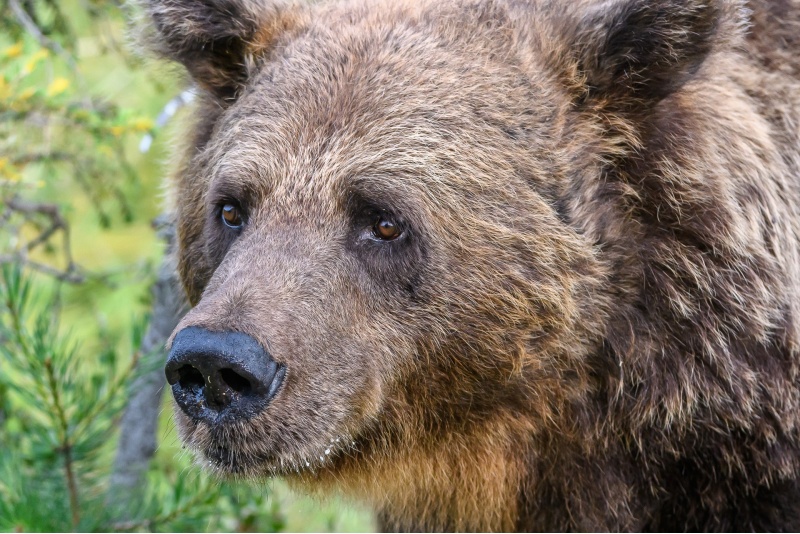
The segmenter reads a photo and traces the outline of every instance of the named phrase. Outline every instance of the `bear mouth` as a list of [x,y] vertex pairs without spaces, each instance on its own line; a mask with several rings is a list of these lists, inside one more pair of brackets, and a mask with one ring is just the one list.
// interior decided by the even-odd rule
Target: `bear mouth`
[[219,476],[242,476],[248,478],[256,478],[262,476],[278,476],[282,477],[333,468],[343,456],[352,456],[358,453],[356,441],[346,436],[339,436],[331,439],[327,444],[291,453],[278,453],[254,452],[231,446],[221,441],[213,440],[196,449],[202,459],[201,464]]
[[246,476],[255,472],[272,472],[276,463],[276,459],[272,456],[252,455],[244,455],[235,449],[220,445],[212,445],[202,451],[202,456],[208,461],[208,467],[217,474],[228,475],[244,475]]

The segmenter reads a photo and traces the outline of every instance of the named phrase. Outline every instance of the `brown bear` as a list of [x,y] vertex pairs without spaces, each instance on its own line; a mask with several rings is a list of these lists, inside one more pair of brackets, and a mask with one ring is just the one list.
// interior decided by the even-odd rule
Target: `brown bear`
[[160,53],[185,65],[201,93],[175,181],[180,274],[194,308],[175,330],[166,373],[175,398],[179,433],[206,467],[218,474],[253,478],[282,475],[304,490],[342,492],[371,502],[386,530],[799,530],[800,522],[800,5],[797,0],[351,0],[312,3],[271,0],[144,0],[149,40]]

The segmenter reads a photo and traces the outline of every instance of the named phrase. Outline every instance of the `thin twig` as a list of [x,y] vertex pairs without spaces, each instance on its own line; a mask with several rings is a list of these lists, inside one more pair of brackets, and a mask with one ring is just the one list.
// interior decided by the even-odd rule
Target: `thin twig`
[[18,262],[22,265],[36,271],[51,277],[62,282],[74,284],[80,284],[86,281],[87,277],[79,271],[76,265],[71,265],[65,270],[60,270],[50,266],[33,261],[29,259],[7,254],[6,256],[0,256],[0,264]]
[[[68,224],[61,214],[60,209],[57,205],[48,203],[34,203],[23,201],[18,198],[12,198],[7,200],[8,207],[16,212],[31,215],[35,214],[45,216],[50,222],[49,226],[41,232],[39,236],[28,242],[25,247],[28,252],[40,245],[45,243],[56,231],[61,230],[64,232],[65,238],[64,246],[68,244],[67,238],[68,234]],[[68,263],[72,263],[71,258],[68,256]],[[65,249],[65,253],[69,251]]]
[[79,158],[74,154],[63,151],[46,151],[44,152],[34,152],[23,154],[13,156],[12,161],[13,165],[23,165],[43,161],[63,161],[74,162]]
[[[32,222],[30,216],[40,215],[45,217],[49,223],[31,240],[15,253],[0,255],[0,264],[5,263],[19,262],[33,269],[65,282],[78,283],[85,281],[85,276],[79,272],[79,268],[72,258],[69,227],[68,223],[62,215],[58,206],[54,204],[27,202],[15,197],[6,200],[6,207],[11,211],[25,215],[28,222]],[[61,231],[63,253],[67,264],[64,270],[40,263],[30,259],[29,255],[34,249],[47,243],[58,231]]]

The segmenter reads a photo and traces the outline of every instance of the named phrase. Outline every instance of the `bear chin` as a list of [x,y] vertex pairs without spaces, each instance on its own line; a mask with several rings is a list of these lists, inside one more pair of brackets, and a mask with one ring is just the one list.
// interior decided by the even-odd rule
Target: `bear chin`
[[282,446],[277,439],[272,442],[243,439],[241,434],[247,434],[246,423],[239,423],[232,425],[210,425],[200,422],[196,422],[182,414],[176,417],[177,428],[180,439],[196,456],[198,465],[223,479],[282,477],[290,478],[294,475],[312,474],[322,470],[334,470],[344,457],[352,456],[358,452],[357,443],[350,435],[343,434],[310,443],[301,448]]

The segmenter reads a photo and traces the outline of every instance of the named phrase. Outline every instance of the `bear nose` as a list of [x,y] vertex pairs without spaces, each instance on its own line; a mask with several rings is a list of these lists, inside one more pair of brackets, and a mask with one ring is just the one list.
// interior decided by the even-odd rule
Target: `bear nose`
[[201,327],[186,327],[175,336],[165,369],[167,381],[172,386],[173,396],[183,412],[195,420],[211,424],[247,419],[255,416],[263,410],[275,396],[283,381],[286,368],[273,360],[269,353],[251,336],[238,332],[213,332]]

